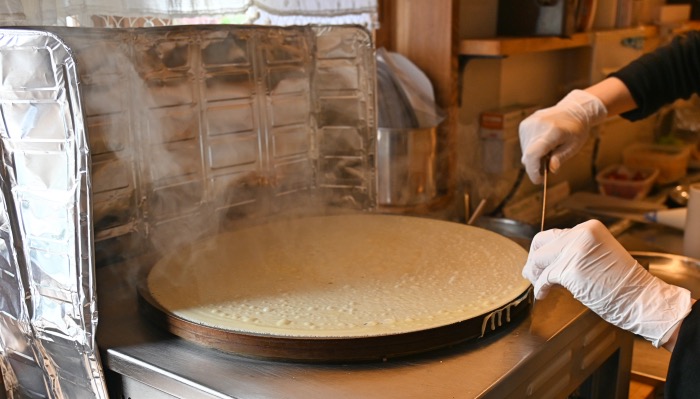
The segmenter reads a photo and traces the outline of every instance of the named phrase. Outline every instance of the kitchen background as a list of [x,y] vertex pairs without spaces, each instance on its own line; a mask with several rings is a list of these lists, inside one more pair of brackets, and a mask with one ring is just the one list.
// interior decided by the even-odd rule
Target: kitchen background
[[[525,211],[510,215],[514,218],[527,218],[540,213],[525,205],[532,203],[539,209],[539,188],[529,184],[520,172],[518,148],[513,132],[502,129],[501,136],[484,134],[482,116],[487,111],[501,112],[506,107],[521,107],[526,114],[537,107],[551,105],[573,88],[584,87],[601,79],[606,74],[682,32],[695,26],[690,20],[693,14],[693,5],[668,4],[654,1],[581,2],[596,11],[589,19],[578,16],[579,25],[563,37],[547,35],[539,38],[537,31],[525,31],[521,37],[498,37],[503,26],[498,13],[507,9],[508,1],[393,1],[379,1],[377,45],[404,55],[424,71],[435,89],[435,98],[445,118],[436,129],[434,154],[426,154],[431,163],[419,172],[434,174],[435,190],[415,201],[381,204],[382,211],[420,214],[461,221],[483,200],[486,204],[485,213],[506,213],[520,209],[514,205],[524,203]],[[570,190],[595,189],[595,173],[606,165],[620,162],[623,149],[638,141],[652,142],[660,132],[668,128],[660,114],[633,124],[618,118],[610,118],[597,129],[587,147],[551,181],[553,193],[564,198]],[[109,1],[105,1],[103,15],[77,15],[73,23],[84,26],[131,27],[174,23],[166,18],[121,18],[109,13]],[[117,180],[124,168],[100,168],[100,161],[112,161],[106,156],[94,159],[96,182],[101,182],[99,173]],[[265,14],[246,11],[245,16],[231,22],[275,24],[279,21]],[[340,19],[345,23],[358,23],[374,28],[374,12],[368,11],[356,19]],[[576,16],[567,2],[562,4],[559,17]],[[102,118],[103,113],[87,114],[99,126],[110,118]],[[167,46],[147,55],[157,58],[174,50]],[[299,20],[287,17],[285,23],[328,22],[320,19]],[[83,81],[86,90],[100,78],[112,79],[112,75],[99,74],[94,81]],[[335,88],[337,80],[309,73]],[[89,103],[86,111],[103,111],[98,103]],[[116,35],[98,41],[105,45],[118,40]],[[180,23],[217,22],[205,18],[200,21],[182,19]],[[28,16],[38,15],[36,10],[29,7],[23,9]],[[107,143],[92,142],[92,151]],[[123,101],[131,107],[138,107],[137,101]],[[185,168],[187,164],[177,163],[174,169]],[[514,15],[524,15],[521,10],[513,9]],[[257,0],[256,5],[274,2]],[[353,5],[373,3],[354,1]],[[171,101],[179,97],[163,96]],[[180,59],[166,57],[166,62]],[[372,68],[358,68],[365,73]],[[358,97],[363,104],[373,104]],[[417,193],[424,193],[418,184]],[[431,155],[437,155],[433,165]],[[168,74],[173,71],[157,69]]]
[[[582,88],[599,81],[609,73],[696,25],[691,19],[697,11],[695,4],[678,4],[656,0],[567,2],[559,2],[559,15],[551,17],[556,21],[570,16],[574,22],[555,26],[566,38],[538,32],[534,22],[515,27],[503,14],[511,14],[533,19],[529,3],[465,0],[446,2],[439,8],[419,2],[380,1],[380,26],[376,43],[406,55],[428,75],[435,87],[437,103],[445,109],[447,117],[438,130],[438,171],[444,173],[439,179],[442,189],[432,203],[424,207],[414,206],[411,211],[427,213],[454,219],[466,219],[465,212],[473,211],[482,200],[486,200],[485,212],[533,222],[539,188],[532,185],[519,171],[520,148],[516,137],[517,123],[511,121],[499,137],[484,131],[481,117],[486,112],[519,109],[526,113],[540,107],[552,105],[573,89]],[[597,191],[595,175],[609,165],[621,163],[624,149],[634,143],[653,142],[674,128],[672,106],[646,119],[634,123],[612,116],[595,129],[586,147],[550,179],[550,187],[556,187],[550,200],[553,204],[570,192],[582,190]],[[678,102],[675,107],[693,107],[693,102]],[[577,5],[594,13],[588,15]]]

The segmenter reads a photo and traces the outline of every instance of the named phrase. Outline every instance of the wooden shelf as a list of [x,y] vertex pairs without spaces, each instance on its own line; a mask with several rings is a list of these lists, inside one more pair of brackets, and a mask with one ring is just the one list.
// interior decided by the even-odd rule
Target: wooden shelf
[[[594,38],[595,32],[583,32],[574,34],[570,38],[554,37],[499,37],[479,39],[464,39],[459,42],[459,54],[467,56],[504,57],[512,55],[546,51],[550,51],[589,46],[594,42]],[[652,25],[629,28],[619,29],[631,32],[639,32],[640,35],[650,37],[657,35],[659,31],[657,27]]]
[[674,29],[673,28],[673,33],[676,34],[681,34],[691,30],[700,30],[700,21],[687,21],[680,26]]
[[588,33],[576,33],[569,38],[553,37],[504,37],[480,39],[468,39],[462,40],[459,44],[459,55],[502,57],[517,54],[581,47],[590,45],[592,36]]

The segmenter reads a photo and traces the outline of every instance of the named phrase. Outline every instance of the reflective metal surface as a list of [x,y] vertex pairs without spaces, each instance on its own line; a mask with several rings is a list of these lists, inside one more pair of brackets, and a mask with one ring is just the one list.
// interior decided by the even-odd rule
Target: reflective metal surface
[[0,170],[0,185],[2,205],[0,212],[0,365],[9,397],[56,397],[77,398],[106,397],[106,389],[94,339],[97,320],[96,297],[94,278],[93,237],[90,160],[78,87],[76,64],[68,47],[57,37],[46,32],[8,30],[0,32],[0,55],[2,79],[0,94],[3,127],[0,131],[3,164]]
[[668,197],[669,201],[673,204],[677,206],[683,207],[687,206],[689,197],[689,184],[681,184],[674,187],[673,189],[669,190]]
[[[0,134],[2,149],[0,229],[0,366],[10,397],[105,397],[104,379],[93,341],[97,323],[94,266],[168,248],[201,236],[282,215],[374,209],[376,194],[374,163],[375,144],[374,57],[369,32],[356,26],[263,27],[221,25],[130,29],[93,29],[46,27],[40,30],[0,29],[0,102],[3,124]],[[99,294],[100,301],[110,302],[110,296]]]
[[513,240],[525,249],[529,251],[532,239],[539,231],[534,225],[529,224],[511,219],[503,218],[482,216],[477,218],[474,223],[474,225],[500,234]]
[[658,277],[667,283],[686,288],[691,292],[692,297],[696,299],[700,298],[700,260],[678,255],[663,253],[651,252],[631,251],[630,254],[643,266],[652,274]]

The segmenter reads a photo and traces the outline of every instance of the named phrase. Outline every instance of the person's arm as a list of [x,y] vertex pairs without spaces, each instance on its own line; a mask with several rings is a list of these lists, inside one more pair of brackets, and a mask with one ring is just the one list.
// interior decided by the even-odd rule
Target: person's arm
[[[669,333],[665,344],[662,345],[663,348],[670,352],[674,351],[676,344],[678,340],[679,333],[683,324],[683,321],[680,321]],[[696,300],[691,298],[691,308],[695,304]]]
[[550,170],[555,173],[564,161],[571,157],[582,148],[589,136],[590,128],[611,115],[619,115],[630,120],[637,120],[650,115],[664,105],[681,98],[687,98],[694,93],[700,93],[700,32],[693,31],[682,37],[676,37],[670,44],[638,58],[600,82],[582,90],[573,90],[554,106],[540,110],[527,118],[520,124],[519,133],[522,152],[522,162],[531,181],[538,184],[542,181],[539,169],[543,158],[550,154]]
[[574,90],[554,106],[536,112],[521,123],[519,127],[519,133],[522,151],[522,162],[531,180],[535,183],[541,183],[540,170],[541,159],[547,154],[551,155],[549,167],[552,172],[556,172],[564,161],[578,152],[588,138],[590,127],[600,122],[609,116],[620,114],[637,109],[637,105],[630,91],[622,81],[615,77],[610,77],[583,90]]
[[688,99],[693,93],[700,93],[700,31],[690,31],[683,35],[677,36],[668,44],[641,56],[610,75],[620,80],[627,88],[637,105],[635,108],[621,113],[621,116],[632,121],[644,118],[654,113],[662,107],[679,99]]
[[[583,147],[588,138],[590,127],[603,121],[607,116],[607,110],[603,102],[595,95],[583,90],[574,90],[552,107],[539,110],[523,120],[519,126],[519,136],[522,153],[521,161],[532,183],[538,184],[542,182],[540,167],[544,157],[549,156],[549,171],[556,173],[563,162],[571,157]],[[611,95],[611,100],[616,100]]]
[[584,91],[593,95],[599,99],[607,110],[607,115],[610,116],[621,114],[637,108],[637,105],[628,88],[622,81],[615,77],[610,77],[585,89]]
[[650,341],[656,347],[666,346],[673,351],[679,327],[691,310],[693,301],[687,289],[667,283],[647,271],[630,255],[601,222],[591,219],[570,229],[552,229],[537,234],[533,239],[527,261],[523,269],[523,276],[533,282],[535,299],[544,299],[552,286],[559,285],[569,290],[575,298],[605,320],[623,329],[639,335]]
[[700,359],[700,304],[696,302],[692,308],[691,312],[684,319],[681,326],[677,330],[677,340],[668,365],[668,372],[666,378],[664,397],[668,399],[677,398],[700,398],[700,367],[698,367],[698,359]]
[[672,353],[675,347],[682,322],[681,322],[673,329],[668,339],[665,344],[662,345],[663,348]]

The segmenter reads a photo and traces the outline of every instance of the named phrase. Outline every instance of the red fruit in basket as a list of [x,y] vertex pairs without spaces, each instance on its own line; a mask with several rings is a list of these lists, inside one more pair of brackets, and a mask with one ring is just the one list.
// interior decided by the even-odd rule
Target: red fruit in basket
[[613,170],[615,171],[611,171],[607,176],[604,176],[609,179],[616,180],[627,180],[628,176],[625,174],[623,174],[616,170]]

